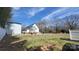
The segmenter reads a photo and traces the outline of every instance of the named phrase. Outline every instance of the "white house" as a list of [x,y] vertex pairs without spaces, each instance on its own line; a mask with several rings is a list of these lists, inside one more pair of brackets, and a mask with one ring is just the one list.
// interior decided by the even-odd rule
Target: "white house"
[[32,25],[26,27],[23,32],[28,33],[39,33],[39,29],[36,24],[32,24]]
[[20,23],[12,22],[8,22],[6,25],[6,31],[8,35],[15,36],[21,34],[21,24]]

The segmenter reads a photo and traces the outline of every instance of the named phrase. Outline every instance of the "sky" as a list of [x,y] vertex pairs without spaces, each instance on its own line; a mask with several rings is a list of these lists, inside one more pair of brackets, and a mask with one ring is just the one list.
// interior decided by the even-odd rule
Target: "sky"
[[67,16],[69,16],[73,14],[79,14],[79,8],[77,7],[13,7],[12,10],[11,15],[12,13],[11,20],[9,21],[13,22],[22,23],[24,25],[28,26],[32,24],[36,23],[44,19],[49,20],[61,19]]

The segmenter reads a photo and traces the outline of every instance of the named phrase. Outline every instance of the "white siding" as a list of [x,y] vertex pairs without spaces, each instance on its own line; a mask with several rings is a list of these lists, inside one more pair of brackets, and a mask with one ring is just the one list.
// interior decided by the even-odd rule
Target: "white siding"
[[79,30],[69,30],[70,35],[70,39],[73,40],[79,40]]
[[20,24],[12,23],[13,24],[9,24],[7,27],[7,34],[9,34],[13,36],[21,34],[21,25]]
[[39,29],[36,25],[35,23],[31,28],[30,31],[33,32],[39,32]]
[[2,39],[5,35],[6,34],[6,30],[2,28],[0,28],[0,40],[2,40]]
[[28,27],[27,27],[26,31],[22,31],[25,33],[39,33],[39,29],[36,24],[34,24],[32,25]]
[[29,33],[30,32],[28,28],[26,32]]

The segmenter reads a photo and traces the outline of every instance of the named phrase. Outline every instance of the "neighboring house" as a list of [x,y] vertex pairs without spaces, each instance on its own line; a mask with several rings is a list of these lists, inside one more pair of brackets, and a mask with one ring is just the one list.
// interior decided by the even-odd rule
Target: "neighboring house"
[[20,23],[12,22],[8,22],[5,27],[6,27],[6,31],[8,35],[15,36],[21,34],[21,24]]
[[23,33],[39,33],[39,29],[36,24],[31,24],[33,25],[27,26],[27,27],[23,29]]

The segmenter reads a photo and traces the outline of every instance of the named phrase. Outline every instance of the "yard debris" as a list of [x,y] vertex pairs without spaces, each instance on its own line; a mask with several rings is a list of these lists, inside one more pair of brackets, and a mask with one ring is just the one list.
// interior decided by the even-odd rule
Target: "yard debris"
[[55,44],[46,44],[48,45],[44,45],[35,47],[28,49],[28,51],[53,51],[54,47],[55,49]]

